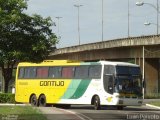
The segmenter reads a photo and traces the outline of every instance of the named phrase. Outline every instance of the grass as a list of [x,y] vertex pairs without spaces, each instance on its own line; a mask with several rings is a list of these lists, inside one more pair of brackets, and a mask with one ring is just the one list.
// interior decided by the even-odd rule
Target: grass
[[160,93],[147,93],[145,96],[146,99],[160,99]]
[[155,101],[153,102],[148,103],[152,105],[159,106],[160,108],[160,101]]
[[2,119],[3,120],[3,119],[6,120],[12,119],[17,120],[47,120],[47,118],[36,108],[34,108],[30,106],[0,106],[0,120]]

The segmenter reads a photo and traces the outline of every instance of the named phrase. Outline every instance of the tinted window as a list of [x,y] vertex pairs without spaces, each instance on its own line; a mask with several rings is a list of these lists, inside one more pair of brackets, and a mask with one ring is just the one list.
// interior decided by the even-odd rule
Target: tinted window
[[89,78],[93,78],[94,79],[95,78],[96,79],[100,78],[101,74],[101,66],[100,65],[96,65],[94,66],[90,66],[89,69]]
[[61,67],[50,67],[49,70],[49,78],[60,78],[61,76]]
[[37,78],[47,78],[48,76],[48,67],[38,67],[37,70]]
[[114,66],[109,65],[105,65],[104,68],[104,74],[114,74],[115,73],[115,69]]
[[36,67],[26,67],[25,70],[24,74],[24,78],[35,78],[36,76]]
[[88,74],[89,70],[88,72],[88,66],[78,66],[77,68],[76,66],[75,73],[75,78],[77,79],[81,79],[88,78],[89,72]]
[[103,82],[105,91],[111,94],[113,93],[113,84],[114,80],[113,76],[105,75],[104,76],[104,81]]
[[140,68],[139,67],[135,67],[123,66],[116,66],[116,70],[117,74],[126,74],[139,75],[141,74]]
[[18,78],[23,78],[24,76],[24,68],[19,68],[19,73]]
[[129,74],[129,67],[127,66],[116,66],[116,70],[117,74]]
[[29,79],[29,78],[31,79],[36,78],[34,79],[39,78],[53,78],[57,79],[55,78],[62,79],[60,78],[68,79],[72,78],[79,79],[99,79],[101,76],[101,67],[102,69],[101,65],[93,65],[91,66],[85,65],[81,66],[76,66],[78,67],[73,66],[69,66],[59,67],[60,66],[54,67],[55,66],[51,67],[46,67],[48,66],[40,67],[23,67],[19,68],[19,73],[18,77],[21,78]]
[[140,68],[138,67],[130,67],[130,73],[134,75],[140,75],[141,73]]
[[74,67],[63,67],[62,70],[62,78],[73,78],[74,74]]

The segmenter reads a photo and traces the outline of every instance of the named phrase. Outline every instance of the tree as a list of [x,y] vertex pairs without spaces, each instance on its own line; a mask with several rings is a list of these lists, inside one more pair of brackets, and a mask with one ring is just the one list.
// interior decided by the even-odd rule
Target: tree
[[53,23],[50,17],[44,18],[43,18],[39,15],[35,14],[31,16],[30,16],[23,12],[27,9],[27,1],[25,0],[0,0],[0,66],[2,70],[2,74],[4,78],[5,84],[5,92],[9,91],[8,90],[8,86],[9,82],[12,78],[12,74],[13,68],[15,64],[21,61],[39,62],[46,58],[54,45],[55,45],[57,41],[57,37],[56,36],[52,31],[51,27],[52,27]]

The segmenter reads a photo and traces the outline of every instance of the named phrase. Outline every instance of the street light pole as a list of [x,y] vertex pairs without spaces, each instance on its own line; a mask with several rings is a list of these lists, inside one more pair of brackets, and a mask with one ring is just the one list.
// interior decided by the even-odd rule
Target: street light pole
[[143,71],[142,71],[143,73],[142,77],[143,83],[143,87],[142,91],[143,95],[143,100],[144,98],[144,92],[145,94],[144,90],[145,78],[145,66],[144,68],[145,64],[145,50],[143,45]]
[[159,27],[158,29],[159,23],[159,1],[157,0],[157,36],[159,33]]
[[129,5],[129,0],[128,1],[128,38],[130,35],[130,27],[129,29],[130,25],[130,18],[129,20],[130,16]]
[[80,32],[79,19],[79,8],[84,5],[75,5],[73,6],[77,7],[78,11],[78,36],[79,46],[81,44],[80,41]]
[[59,28],[59,19],[63,17],[56,17],[58,21],[58,39],[60,39]]
[[[148,26],[152,24],[155,25],[159,28],[160,26],[155,23],[154,23],[147,21],[143,23],[145,24],[143,25]],[[157,29],[157,34],[159,31],[158,30],[160,29]]]
[[102,0],[102,42],[103,40],[103,30],[104,20],[104,16],[103,13],[104,15],[103,10],[103,2],[105,1]]
[[157,0],[157,5],[156,6],[150,3],[144,3],[143,1],[139,2],[136,2],[136,5],[139,6],[144,6],[142,5],[147,4],[154,8],[157,12],[157,36],[159,33],[159,12],[160,14],[159,7],[159,1]]

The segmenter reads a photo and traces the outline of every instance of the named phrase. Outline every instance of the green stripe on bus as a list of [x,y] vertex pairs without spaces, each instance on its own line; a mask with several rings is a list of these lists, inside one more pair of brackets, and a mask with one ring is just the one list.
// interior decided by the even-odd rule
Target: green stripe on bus
[[90,82],[92,81],[90,80],[83,80],[85,79],[81,80],[80,84],[79,85],[74,94],[70,99],[77,99],[81,97],[85,92],[88,87]]
[[67,90],[63,96],[62,95],[62,99],[67,99],[71,98],[74,94],[76,90],[81,82],[81,80],[75,80],[73,79],[68,88],[67,89]]

